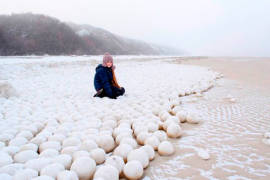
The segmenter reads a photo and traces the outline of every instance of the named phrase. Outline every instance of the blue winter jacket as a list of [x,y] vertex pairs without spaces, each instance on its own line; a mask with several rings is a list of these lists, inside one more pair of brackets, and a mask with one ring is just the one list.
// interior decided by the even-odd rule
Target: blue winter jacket
[[113,78],[112,69],[107,67],[105,67],[100,64],[96,67],[96,73],[94,79],[94,84],[96,91],[103,89],[107,95],[111,98],[114,98],[112,87],[112,82]]

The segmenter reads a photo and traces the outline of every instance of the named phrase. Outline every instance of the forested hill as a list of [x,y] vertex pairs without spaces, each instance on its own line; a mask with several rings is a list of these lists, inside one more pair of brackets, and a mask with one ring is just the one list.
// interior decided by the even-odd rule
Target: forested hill
[[109,52],[116,55],[124,54],[126,55],[130,54],[137,55],[164,55],[181,54],[182,51],[160,46],[122,37],[111,33],[105,30],[88,25],[78,25],[71,23],[65,23],[58,20],[58,19],[42,15],[28,13],[24,14],[0,15],[0,56],[19,55],[76,55],[95,55],[102,54],[105,52]]

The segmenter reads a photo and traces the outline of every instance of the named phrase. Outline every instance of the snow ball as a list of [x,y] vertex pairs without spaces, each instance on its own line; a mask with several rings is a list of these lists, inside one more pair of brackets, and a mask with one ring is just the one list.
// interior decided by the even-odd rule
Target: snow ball
[[72,171],[65,170],[60,172],[59,172],[57,176],[57,180],[79,180],[78,176],[77,176],[76,172]]
[[125,132],[118,134],[116,138],[115,137],[115,141],[117,144],[121,144],[120,143],[123,138],[129,137],[131,137],[133,136],[129,133]]
[[45,167],[41,169],[40,174],[41,175],[45,175],[50,176],[54,178],[56,178],[57,174],[62,171],[65,170],[64,166],[62,164],[58,163],[55,163],[48,165]]
[[54,180],[54,178],[50,176],[44,175],[40,176],[39,176],[32,179],[30,180]]
[[101,126],[107,127],[111,127],[113,130],[117,125],[117,123],[113,120],[108,120],[102,123],[104,124]]
[[203,159],[203,160],[207,160],[210,159],[210,155],[209,154],[206,150],[202,149],[198,149],[197,151],[197,155]]
[[13,139],[9,142],[9,146],[18,146],[19,147],[27,143],[28,141],[26,138],[22,137],[17,137]]
[[174,152],[174,148],[172,144],[170,144],[172,143],[168,141],[164,141],[160,143],[158,147],[158,153],[162,156],[168,156],[173,154]]
[[11,180],[14,178],[8,174],[4,173],[0,173],[0,179],[3,180]]
[[39,152],[41,152],[47,149],[54,149],[58,151],[61,150],[61,146],[60,142],[56,141],[49,141],[42,143],[39,147]]
[[39,172],[43,168],[52,162],[53,161],[49,158],[36,158],[38,159],[33,159],[28,161],[25,163],[25,167],[28,168],[33,169]]
[[193,124],[198,124],[200,121],[199,117],[192,113],[188,113],[186,117],[187,122]]
[[148,131],[150,132],[154,132],[158,130],[159,129],[159,125],[155,123],[151,122],[147,124]]
[[37,156],[39,156],[37,152],[30,150],[24,150],[26,151],[22,151],[16,154],[15,153],[14,160],[14,161],[20,163],[24,163],[32,159],[35,159],[39,157]]
[[80,157],[89,157],[90,155],[91,154],[87,151],[81,150],[79,151],[75,151],[72,156],[73,160],[73,161]]
[[55,141],[62,142],[66,137],[62,134],[54,134],[54,135],[49,137],[48,140],[49,141]]
[[96,161],[96,164],[102,164],[105,160],[105,156],[106,154],[104,150],[100,148],[96,148],[96,149],[91,150],[90,155],[90,157]]
[[73,153],[79,150],[79,146],[69,146],[67,147],[66,147],[61,150],[61,154],[67,154],[73,156]]
[[33,178],[38,176],[38,172],[36,170],[30,169],[25,169],[17,171],[13,178],[13,180],[29,180]]
[[77,159],[72,163],[70,170],[72,170],[76,172],[80,180],[86,180],[90,179],[93,175],[95,171],[96,167],[96,163],[95,162],[92,158],[88,157],[81,157]]
[[121,144],[127,144],[131,145],[133,149],[137,147],[138,144],[137,143],[135,140],[135,139],[128,137],[124,138],[123,138],[120,143]]
[[29,143],[24,145],[23,144],[20,148],[20,151],[29,150],[31,150],[37,152],[38,148],[39,147],[35,144],[33,143]]
[[119,178],[119,173],[117,169],[113,166],[109,165],[104,165],[100,167],[99,167],[95,173],[94,175],[94,179],[98,179],[99,178],[105,180],[118,180]]
[[125,133],[124,132],[132,134],[134,132],[129,128],[124,128],[118,127],[114,129],[113,133],[113,137],[117,138],[116,137],[121,133]]
[[105,165],[109,165],[114,166],[118,171],[120,175],[122,171],[125,164],[123,158],[119,156],[114,155],[109,157],[108,157],[105,162]]
[[138,143],[138,144],[143,145],[146,138],[147,138],[151,136],[151,134],[147,132],[142,132],[140,133],[139,133],[137,137],[136,138],[136,139]]
[[149,164],[149,158],[147,153],[142,149],[137,149],[130,151],[127,157],[127,160],[128,162],[134,160],[138,160],[143,166],[143,168],[146,168]]
[[139,125],[141,126],[136,126],[134,129],[134,135],[137,136],[138,136],[139,133],[144,132],[148,132],[148,127],[147,127],[144,125]]
[[172,138],[177,138],[182,136],[183,132],[181,128],[178,124],[172,123],[168,126],[167,131],[167,135]]
[[60,155],[59,155],[53,158],[52,161],[54,163],[58,163],[62,164],[65,168],[65,169],[69,169],[71,165],[72,159],[72,157],[70,155],[66,154],[62,154]]
[[108,135],[103,135],[105,136],[99,136],[96,141],[97,141],[98,146],[103,149],[105,149],[103,150],[107,153],[110,152],[114,149],[115,145],[115,142],[112,136]]
[[35,144],[39,145],[46,141],[48,139],[46,137],[42,136],[37,136],[33,138],[33,140],[32,138],[30,142]]
[[15,175],[17,171],[22,170],[24,168],[24,164],[18,163],[15,163],[11,164],[4,166],[0,168],[0,173],[5,173],[10,175],[13,176]]
[[12,157],[8,154],[3,152],[0,152],[0,167],[7,165],[12,163],[13,161]]
[[98,146],[94,140],[87,140],[83,141],[80,147],[81,150],[85,150],[89,152],[93,149],[97,148]]
[[159,139],[155,136],[151,136],[147,138],[146,139],[144,143],[145,145],[149,145],[153,147],[155,151],[156,150],[158,149],[158,146],[160,143]]
[[8,133],[4,133],[0,135],[0,141],[5,142],[5,143],[9,141],[14,138],[14,135]]
[[59,151],[58,151],[54,149],[46,149],[40,153],[39,157],[44,157],[51,158],[55,157],[59,155]]
[[15,136],[17,137],[23,137],[27,139],[28,140],[32,139],[33,138],[33,134],[29,131],[22,131]]
[[167,140],[167,134],[163,131],[159,130],[153,133],[153,135],[157,137],[159,140],[161,142],[165,140]]
[[64,147],[73,146],[80,146],[81,144],[81,142],[79,138],[71,137],[70,137],[66,139],[62,142],[63,149]]
[[149,160],[153,160],[155,157],[155,152],[152,146],[148,145],[145,145],[139,148],[143,149],[148,155],[149,159]]
[[132,180],[136,180],[141,178],[143,174],[143,168],[142,164],[138,161],[136,160],[132,160],[134,161],[129,161],[124,167],[123,171],[125,176],[127,177],[125,178]]
[[160,120],[164,122],[165,121],[171,116],[167,111],[161,111],[159,114]]
[[125,160],[123,161],[126,161],[128,153],[133,150],[132,146],[128,144],[121,144],[117,147],[116,147],[113,153],[113,154],[121,157]]
[[176,113],[176,117],[178,118],[180,123],[182,123],[186,122],[187,114],[187,112],[186,112],[182,110],[183,111],[180,111]]

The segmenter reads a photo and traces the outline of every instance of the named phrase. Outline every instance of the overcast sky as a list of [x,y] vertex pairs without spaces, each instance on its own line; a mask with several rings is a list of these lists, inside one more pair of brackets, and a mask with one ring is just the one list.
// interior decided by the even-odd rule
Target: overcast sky
[[88,24],[105,29],[113,33],[127,37],[153,43],[170,46],[186,50],[193,55],[213,55],[236,56],[270,56],[270,0],[0,0],[0,14],[5,14],[29,12],[49,15],[57,18],[61,20],[81,24]]

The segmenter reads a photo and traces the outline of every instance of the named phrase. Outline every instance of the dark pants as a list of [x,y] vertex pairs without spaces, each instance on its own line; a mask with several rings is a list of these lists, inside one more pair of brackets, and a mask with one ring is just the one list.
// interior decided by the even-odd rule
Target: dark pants
[[[113,86],[111,87],[112,89],[114,98],[119,97],[117,96],[121,96],[125,93],[125,89],[123,87],[119,88]],[[102,98],[103,97],[108,97],[108,96],[105,91],[101,91],[103,92],[97,96],[100,97]]]

